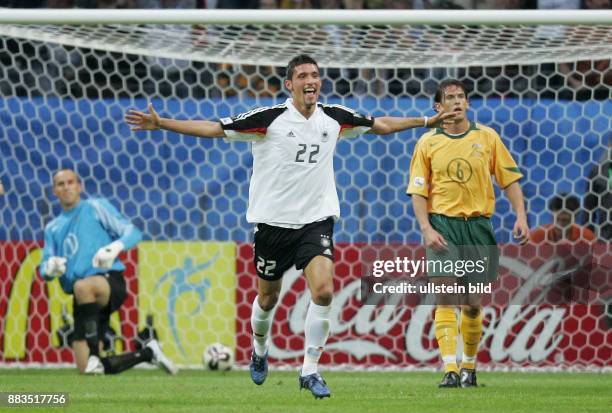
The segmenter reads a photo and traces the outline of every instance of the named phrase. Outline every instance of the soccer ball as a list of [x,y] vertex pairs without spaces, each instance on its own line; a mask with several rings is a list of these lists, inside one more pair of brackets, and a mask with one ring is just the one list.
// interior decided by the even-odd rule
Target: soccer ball
[[234,361],[234,355],[232,349],[220,343],[215,343],[206,347],[203,354],[203,363],[206,368],[210,370],[229,370],[232,368]]

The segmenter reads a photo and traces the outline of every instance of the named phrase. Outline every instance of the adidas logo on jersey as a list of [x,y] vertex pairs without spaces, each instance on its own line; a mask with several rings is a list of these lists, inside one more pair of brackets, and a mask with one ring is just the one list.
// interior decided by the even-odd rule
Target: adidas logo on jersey
[[332,255],[331,251],[328,247],[328,249],[326,249],[323,251],[323,255]]
[[291,130],[287,135],[287,137],[291,137],[291,138],[295,137],[295,135]]

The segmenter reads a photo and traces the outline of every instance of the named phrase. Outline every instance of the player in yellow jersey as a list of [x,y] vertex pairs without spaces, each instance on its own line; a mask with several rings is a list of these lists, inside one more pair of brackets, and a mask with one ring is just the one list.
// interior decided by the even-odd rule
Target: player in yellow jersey
[[[456,264],[451,272],[445,267],[431,265],[428,275],[434,285],[464,285],[468,292],[468,286],[494,281],[497,277],[497,248],[490,219],[494,211],[495,203],[492,176],[504,191],[517,215],[512,234],[520,244],[527,242],[529,233],[522,191],[518,182],[522,175],[500,137],[493,129],[469,120],[467,116],[469,105],[465,86],[460,81],[452,79],[441,82],[436,93],[434,107],[437,112],[453,112],[457,116],[450,122],[421,136],[416,146],[411,163],[407,193],[412,196],[414,210],[423,235],[427,250],[427,260],[450,260]],[[444,377],[439,387],[476,387],[476,355],[483,329],[480,299],[480,294],[441,294],[436,297],[435,332],[445,371]],[[456,345],[459,329],[455,308],[458,304],[462,306],[460,328],[463,341],[463,355],[459,369],[456,358]],[[465,264],[471,260],[473,265]]]

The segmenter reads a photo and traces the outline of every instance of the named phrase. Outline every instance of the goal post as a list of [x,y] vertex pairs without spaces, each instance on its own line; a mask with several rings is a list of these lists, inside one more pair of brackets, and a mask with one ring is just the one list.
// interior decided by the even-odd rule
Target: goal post
[[[555,62],[574,59],[605,58],[609,57],[611,11],[536,10],[499,12],[491,10],[457,11],[408,10],[404,11],[372,10],[168,10],[19,10],[5,9],[0,17],[2,33],[16,37],[119,52],[207,62],[283,66],[293,55],[298,44],[301,51],[308,52],[325,67],[456,67],[468,65],[525,64],[538,62],[546,50],[555,51],[548,61]],[[535,30],[537,24],[545,24],[549,29]],[[567,25],[567,32],[555,25]],[[180,51],[175,48],[176,44],[182,44]]]
[[[432,97],[438,83],[449,76],[463,80],[470,90],[471,118],[498,131],[526,177],[522,182],[531,228],[551,223],[552,216],[547,204],[557,194],[575,194],[582,206],[577,222],[590,227],[600,240],[592,254],[595,264],[609,262],[609,172],[612,107],[612,11],[406,11],[36,10],[2,9],[0,13],[0,175],[6,194],[0,197],[0,291],[0,366],[57,365],[74,361],[68,347],[72,302],[55,283],[45,284],[36,274],[45,223],[60,211],[50,189],[52,174],[63,166],[77,170],[83,182],[84,196],[105,196],[143,231],[145,241],[124,255],[129,296],[121,311],[113,315],[107,351],[134,349],[151,319],[167,354],[181,366],[201,366],[201,354],[209,344],[220,342],[235,349],[237,364],[247,364],[251,349],[250,308],[257,289],[252,257],[252,227],[245,220],[251,159],[249,144],[189,138],[166,132],[132,133],[122,118],[129,108],[145,109],[150,101],[163,116],[185,119],[220,119],[258,106],[282,103],[288,95],[283,85],[285,64],[296,54],[309,53],[319,62],[322,80],[321,101],[342,104],[371,115],[432,115]],[[336,288],[329,345],[322,361],[328,368],[434,368],[438,363],[430,307],[363,306],[359,290],[364,250],[383,248],[417,255],[421,236],[405,191],[411,155],[422,128],[384,137],[366,136],[339,142],[334,163],[342,216],[336,225]],[[585,369],[598,371],[611,368],[612,316],[606,291],[599,291],[596,304],[487,307],[487,324],[479,358],[484,368]],[[270,357],[273,365],[298,365],[302,354],[304,317],[309,297],[301,274],[288,272],[276,313]],[[510,281],[501,286],[509,294],[530,275],[545,271],[543,258],[523,261],[509,253],[501,260]],[[513,215],[507,199],[498,191],[497,211],[492,221],[499,242],[511,250]]]
[[274,25],[288,24],[295,25],[381,25],[484,25],[488,26],[501,25],[593,25],[597,24],[606,25],[610,23],[610,11],[604,10],[505,10],[501,12],[497,10],[316,10],[301,9],[297,10],[232,10],[212,9],[208,10],[196,9],[138,9],[126,10],[100,9],[96,10],[78,9],[3,9],[0,24],[68,24],[81,25],[114,24],[201,24],[214,25],[218,24],[237,25],[267,24]]

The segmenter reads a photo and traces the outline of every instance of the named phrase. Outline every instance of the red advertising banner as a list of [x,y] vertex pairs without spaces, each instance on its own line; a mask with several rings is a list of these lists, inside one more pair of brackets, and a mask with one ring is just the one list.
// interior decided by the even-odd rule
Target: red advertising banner
[[[574,369],[612,367],[612,295],[610,277],[611,255],[609,245],[597,246],[590,252],[581,252],[592,264],[589,288],[577,288],[588,296],[578,295],[578,300],[555,305],[541,301],[543,284],[552,275],[563,276],[559,261],[574,261],[572,254],[535,251],[522,250],[510,245],[503,247],[500,262],[501,277],[491,297],[493,304],[484,308],[485,331],[477,360],[491,367],[541,367]],[[363,274],[367,273],[366,261],[379,257],[403,256],[415,260],[424,254],[421,247],[404,245],[394,246],[370,246],[339,243],[336,247],[335,294],[331,315],[331,334],[321,363],[337,365],[345,364],[364,367],[435,367],[440,364],[434,334],[433,307],[429,305],[415,305],[399,302],[394,305],[362,304]],[[42,253],[38,242],[0,242],[0,363],[61,363],[73,361],[71,350],[61,347],[57,332],[63,325],[62,314],[71,314],[71,297],[64,294],[56,283],[46,283],[36,274]],[[283,289],[275,312],[270,355],[272,364],[300,365],[303,351],[304,321],[310,299],[303,274],[290,270],[284,277]],[[257,293],[252,244],[237,244],[236,271],[238,276],[236,291],[236,359],[238,363],[247,364],[251,350],[250,314],[252,302]],[[133,350],[138,326],[138,310],[137,251],[133,250],[124,258],[129,295],[119,314],[120,350]],[[590,295],[607,298],[607,305],[591,304]],[[510,297],[524,297],[519,304],[510,305]]]
[[[567,256],[554,258],[550,248],[544,253],[539,250],[525,250],[512,245],[501,247],[500,278],[488,299],[495,304],[484,307],[484,333],[477,361],[492,367],[541,367],[574,369],[612,367],[612,316],[609,305],[593,304],[570,300],[554,305],[542,300],[542,281],[560,273],[558,260],[567,260]],[[380,246],[372,247],[350,244],[336,244],[335,294],[331,315],[331,332],[321,364],[347,364],[365,367],[381,366],[392,367],[435,367],[440,364],[434,330],[432,305],[363,305],[361,301],[362,274],[364,270],[364,251],[375,249],[378,254],[397,255],[415,259],[424,255],[421,246]],[[284,275],[283,287],[275,313],[270,352],[271,364],[300,365],[303,349],[304,322],[310,298],[303,275],[294,270]],[[252,245],[238,244],[237,335],[237,362],[248,363],[251,351],[250,309],[257,292]],[[592,280],[596,284],[590,293],[610,298],[610,248],[599,246],[590,252],[589,262],[595,264]],[[523,297],[519,304],[510,301],[512,297]]]

